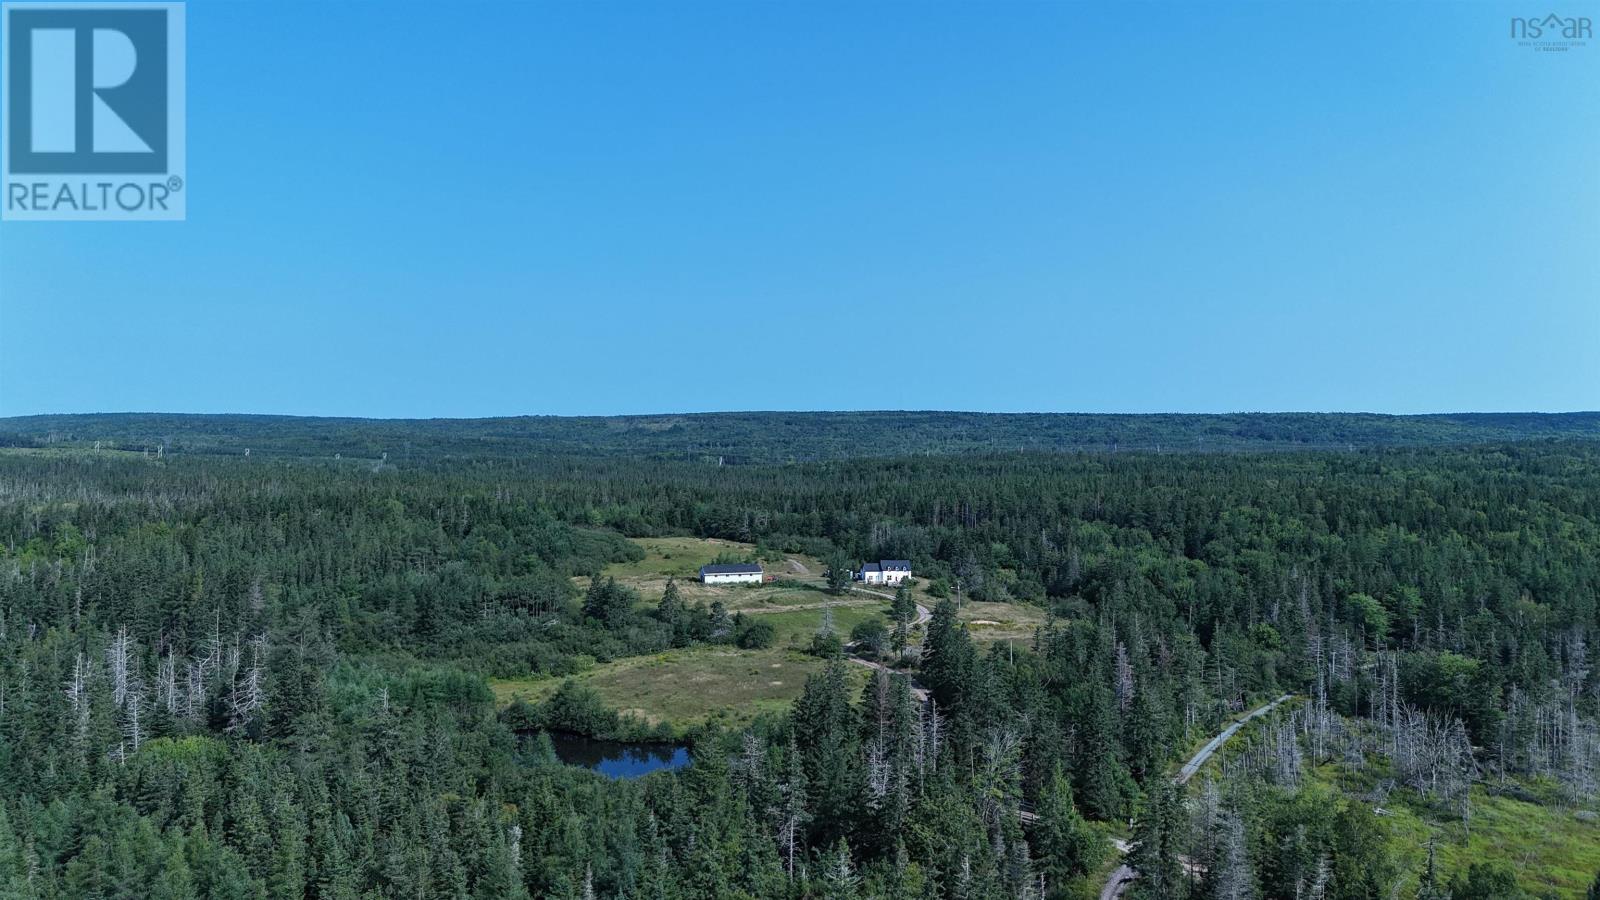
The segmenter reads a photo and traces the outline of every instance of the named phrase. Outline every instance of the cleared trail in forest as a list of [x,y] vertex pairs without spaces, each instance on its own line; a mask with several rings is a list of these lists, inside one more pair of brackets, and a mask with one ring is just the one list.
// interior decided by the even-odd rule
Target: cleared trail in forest
[[910,674],[894,670],[881,663],[854,655],[848,655],[848,660],[875,670],[884,672],[892,675],[897,674],[906,676],[910,681],[909,689],[912,696],[920,702],[926,702],[931,693],[925,688],[918,685],[914,678]]
[[[1181,785],[1187,783],[1200,768],[1230,739],[1249,722],[1269,713],[1291,698],[1291,694],[1285,694],[1237,719],[1194,754],[1174,778],[1175,783]],[[1101,900],[1117,900],[1138,874],[1129,866],[1123,863],[1113,872],[1100,893]],[[1133,845],[1123,842],[1114,842],[1119,852],[1127,853]]]
[[[928,690],[918,685],[913,677],[906,673],[900,673],[879,662],[851,654],[848,657],[851,661],[869,668],[891,674],[906,674],[910,681],[910,691],[913,697],[920,702],[926,702],[930,695]],[[911,625],[913,627],[924,625],[931,620],[931,610],[920,604],[916,604],[917,615]],[[851,587],[852,592],[867,594],[892,601],[895,599],[894,595],[858,587]],[[854,648],[847,646],[847,651]]]

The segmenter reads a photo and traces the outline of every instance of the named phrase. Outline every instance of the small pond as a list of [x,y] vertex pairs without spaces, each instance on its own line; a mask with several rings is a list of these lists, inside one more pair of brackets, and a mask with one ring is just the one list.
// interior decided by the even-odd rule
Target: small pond
[[550,732],[550,738],[558,758],[564,763],[591,769],[609,777],[631,779],[662,770],[676,770],[691,763],[691,755],[686,745],[670,743],[608,741],[568,733]]

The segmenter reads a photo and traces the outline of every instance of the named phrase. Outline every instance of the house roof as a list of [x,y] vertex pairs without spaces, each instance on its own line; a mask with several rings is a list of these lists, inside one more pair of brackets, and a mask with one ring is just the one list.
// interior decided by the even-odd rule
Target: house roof
[[700,570],[701,575],[716,574],[762,574],[763,570],[759,564],[753,563],[740,563],[736,564],[713,564],[702,566]]
[[880,567],[878,563],[867,562],[862,567],[862,572],[876,572],[880,571]]
[[883,560],[880,564],[883,570],[888,571],[910,571],[911,565],[909,561],[905,560]]

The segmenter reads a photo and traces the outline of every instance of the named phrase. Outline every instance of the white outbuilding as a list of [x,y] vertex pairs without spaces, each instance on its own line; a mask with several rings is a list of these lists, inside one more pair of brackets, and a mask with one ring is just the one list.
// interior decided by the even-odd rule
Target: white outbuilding
[[700,567],[700,578],[704,584],[762,583],[764,575],[762,567],[755,563],[741,563],[739,564],[715,564]]

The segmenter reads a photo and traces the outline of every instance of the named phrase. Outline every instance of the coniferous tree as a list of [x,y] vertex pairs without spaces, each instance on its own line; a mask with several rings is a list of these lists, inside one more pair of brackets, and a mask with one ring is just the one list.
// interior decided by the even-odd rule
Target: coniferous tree
[[1332,826],[1332,868],[1328,894],[1329,900],[1353,900],[1386,896],[1395,881],[1396,873],[1381,824],[1371,808],[1351,800],[1334,816]]
[[962,697],[974,684],[975,653],[965,627],[957,620],[957,609],[954,602],[946,600],[940,602],[933,612],[922,652],[921,668],[923,681],[946,708],[952,712],[959,710]]
[[1072,720],[1079,732],[1074,757],[1075,795],[1082,799],[1083,807],[1099,819],[1114,819],[1122,815],[1127,806],[1125,786],[1127,775],[1119,757],[1121,745],[1116,737],[1110,690],[1101,685],[1091,683],[1082,685],[1075,692]]
[[674,578],[669,576],[656,610],[656,618],[670,628],[673,636],[672,641],[674,646],[687,646],[690,639],[685,624],[682,620],[685,612],[680,590]]
[[911,625],[917,614],[916,604],[912,596],[909,584],[903,581],[897,586],[891,608],[892,628],[890,634],[890,647],[896,655],[904,655],[910,639]]
[[851,831],[858,817],[862,792],[862,775],[858,750],[860,729],[856,710],[851,701],[844,661],[838,658],[829,661],[822,673],[808,677],[801,696],[795,703],[792,715],[793,726],[805,771],[805,783],[812,813],[811,832],[814,846],[828,846]]
[[708,620],[709,628],[708,639],[714,642],[722,642],[728,640],[732,637],[734,629],[734,623],[725,606],[721,601],[717,600],[712,603],[709,611]]
[[583,606],[584,615],[611,627],[620,627],[633,617],[637,596],[632,590],[616,583],[615,579],[609,576],[603,580],[597,574],[592,578]]
[[1532,897],[1517,884],[1515,873],[1508,865],[1498,862],[1474,862],[1469,865],[1465,872],[1458,873],[1451,883],[1450,890],[1451,900],[1522,900]]
[[820,875],[819,880],[821,900],[856,900],[860,896],[858,888],[860,880],[855,871],[851,858],[849,846],[843,838],[837,840],[824,857],[819,861]]
[[0,806],[0,898],[24,898],[29,896],[28,881],[29,866],[24,845],[12,828],[4,809]]
[[849,562],[843,551],[835,550],[827,557],[825,574],[827,589],[830,593],[837,595],[843,594],[848,590],[853,579],[853,571]]
[[1038,802],[1036,823],[1032,832],[1032,844],[1039,860],[1038,870],[1043,875],[1050,897],[1069,897],[1071,882],[1097,869],[1104,855],[1104,844],[1081,816],[1074,804],[1070,780],[1065,777],[1058,765],[1046,781]]
[[1133,848],[1129,855],[1129,864],[1139,875],[1133,889],[1134,896],[1151,900],[1180,900],[1188,895],[1188,884],[1183,865],[1183,857],[1188,847],[1181,789],[1170,781],[1163,779],[1154,783],[1149,792],[1143,809],[1136,822],[1133,837]]

